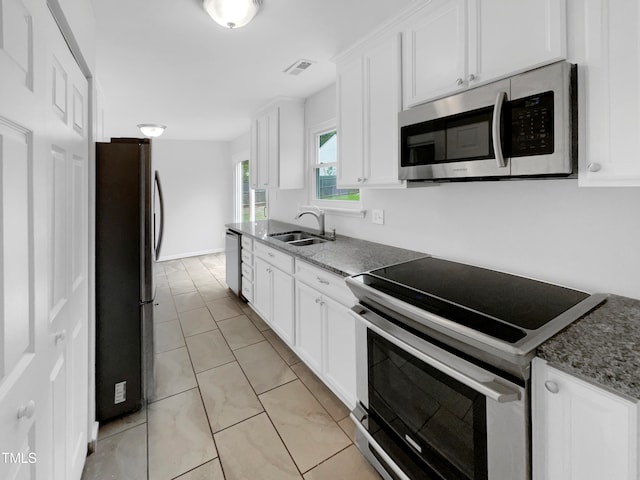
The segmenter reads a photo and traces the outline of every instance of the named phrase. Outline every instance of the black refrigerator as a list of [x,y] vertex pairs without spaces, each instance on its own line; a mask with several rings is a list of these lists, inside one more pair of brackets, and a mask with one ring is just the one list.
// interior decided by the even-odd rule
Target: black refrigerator
[[138,410],[154,393],[153,311],[155,296],[154,263],[160,252],[162,236],[162,193],[158,173],[152,170],[150,139],[125,138],[112,138],[110,143],[96,143],[96,412],[97,420],[101,422]]

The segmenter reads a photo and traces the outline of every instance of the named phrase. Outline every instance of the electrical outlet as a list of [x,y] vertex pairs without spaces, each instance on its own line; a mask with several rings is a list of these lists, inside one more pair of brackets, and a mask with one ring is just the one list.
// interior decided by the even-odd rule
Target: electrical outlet
[[115,384],[115,393],[114,404],[116,404],[123,403],[126,399],[126,381],[124,381]]
[[384,224],[384,210],[378,209],[373,209],[372,212],[372,223],[381,225]]

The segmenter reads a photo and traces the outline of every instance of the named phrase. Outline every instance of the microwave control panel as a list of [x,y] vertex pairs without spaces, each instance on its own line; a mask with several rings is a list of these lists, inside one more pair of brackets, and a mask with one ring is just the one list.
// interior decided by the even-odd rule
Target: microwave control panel
[[509,157],[519,157],[552,154],[554,150],[554,98],[553,91],[510,101],[509,106],[511,136]]

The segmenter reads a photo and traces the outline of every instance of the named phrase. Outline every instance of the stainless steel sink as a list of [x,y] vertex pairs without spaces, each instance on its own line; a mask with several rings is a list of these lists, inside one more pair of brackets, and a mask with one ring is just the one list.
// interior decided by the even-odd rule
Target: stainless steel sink
[[270,235],[271,238],[278,240],[293,246],[305,246],[314,244],[323,243],[327,241],[326,239],[318,237],[312,234],[302,231],[294,231],[283,233]]

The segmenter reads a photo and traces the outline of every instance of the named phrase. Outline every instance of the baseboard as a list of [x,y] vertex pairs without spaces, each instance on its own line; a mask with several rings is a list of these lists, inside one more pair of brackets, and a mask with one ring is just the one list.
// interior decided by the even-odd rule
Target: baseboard
[[172,260],[184,258],[204,255],[217,253],[221,253],[225,251],[225,248],[216,248],[218,249],[213,249],[200,251],[196,252],[190,252],[172,255],[164,255],[160,257],[157,261],[159,262]]

